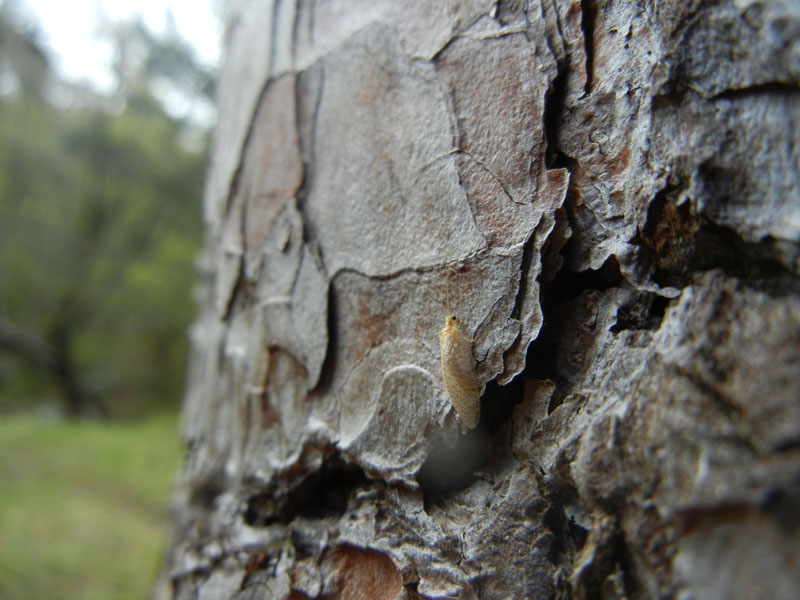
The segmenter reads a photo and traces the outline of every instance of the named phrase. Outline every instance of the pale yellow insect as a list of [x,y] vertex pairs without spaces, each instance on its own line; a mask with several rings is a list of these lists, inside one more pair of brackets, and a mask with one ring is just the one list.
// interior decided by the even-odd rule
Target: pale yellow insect
[[481,388],[476,375],[472,347],[473,340],[465,335],[461,329],[462,323],[460,319],[455,316],[448,314],[445,318],[445,325],[439,333],[441,354],[441,362],[443,379],[446,389],[457,414],[466,427],[473,428],[477,425],[480,415],[480,402]]

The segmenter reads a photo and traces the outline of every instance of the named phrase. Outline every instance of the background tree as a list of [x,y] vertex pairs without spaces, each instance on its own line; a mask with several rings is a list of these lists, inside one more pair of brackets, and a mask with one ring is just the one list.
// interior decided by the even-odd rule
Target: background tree
[[113,33],[120,57],[134,42],[140,51],[119,70],[119,89],[113,96],[102,96],[88,88],[62,81],[52,72],[35,34],[6,3],[0,10],[3,35],[2,77],[8,84],[0,102],[0,348],[6,350],[2,363],[3,403],[7,408],[47,396],[50,385],[23,364],[48,373],[66,401],[67,412],[73,415],[111,411],[115,415],[136,414],[165,402],[174,406],[182,381],[184,348],[183,333],[191,312],[192,265],[201,234],[197,205],[203,178],[205,133],[188,119],[168,116],[155,84],[165,80],[188,99],[212,93],[212,74],[194,60],[182,40],[156,38],[138,23],[118,27]]
[[[208,226],[203,291],[184,415],[188,457],[177,505],[177,526],[170,566],[175,598],[787,598],[798,597],[800,578],[793,566],[798,545],[800,289],[798,285],[798,134],[797,7],[781,2],[464,2],[254,2],[237,4],[229,18],[226,65],[219,83],[220,119],[204,207]],[[461,434],[441,379],[437,334],[443,323],[440,291],[470,337],[483,393],[480,424]]]

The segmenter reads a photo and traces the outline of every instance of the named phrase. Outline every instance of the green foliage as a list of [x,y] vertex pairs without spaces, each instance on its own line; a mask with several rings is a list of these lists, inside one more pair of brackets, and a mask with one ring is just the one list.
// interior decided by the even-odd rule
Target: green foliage
[[[24,94],[0,95],[0,314],[56,346],[61,340],[67,360],[92,390],[99,392],[113,415],[133,415],[165,402],[174,408],[180,393],[186,344],[185,331],[194,313],[191,292],[195,277],[193,263],[201,238],[200,206],[206,153],[185,148],[180,142],[189,124],[169,117],[144,84],[148,73],[136,72],[137,86],[127,86],[124,98],[93,97],[95,102],[64,108]],[[22,390],[37,399],[54,393],[53,382],[41,379],[38,386],[32,383],[30,372],[6,359],[0,367],[0,406],[19,401]],[[150,46],[151,53],[171,46],[163,42]],[[183,74],[192,67],[185,61]]]
[[174,418],[152,419],[133,424],[43,423],[28,416],[0,420],[0,479],[3,483],[3,492],[0,496],[0,599],[19,600],[46,598],[116,600],[147,597],[163,560],[168,516],[168,497],[180,458]]

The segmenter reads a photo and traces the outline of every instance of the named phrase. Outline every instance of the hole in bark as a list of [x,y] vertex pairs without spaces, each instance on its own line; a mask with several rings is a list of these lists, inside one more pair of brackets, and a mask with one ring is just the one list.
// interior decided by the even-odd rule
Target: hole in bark
[[660,326],[670,299],[651,293],[641,293],[636,295],[633,301],[618,308],[616,323],[610,328],[610,332],[617,333],[624,330],[657,330]]
[[568,533],[570,537],[576,545],[577,550],[581,550],[585,543],[590,530],[579,525],[576,521],[574,516],[570,516],[568,523]]
[[223,493],[227,485],[224,468],[221,466],[217,466],[197,479],[192,485],[190,489],[189,503],[193,506],[199,506],[208,509],[212,508],[217,497]]
[[642,228],[641,237],[634,241],[639,242],[650,250],[650,255],[657,268],[652,279],[661,286],[683,287],[689,283],[689,265],[694,249],[694,237],[700,226],[700,219],[692,213],[688,202],[676,206],[677,187],[669,186],[659,192],[650,203],[645,224]]
[[419,600],[420,598],[418,590],[419,581],[412,581],[403,585],[405,592],[407,600]]
[[244,519],[247,524],[255,526],[265,526],[277,522],[287,523],[298,517],[317,519],[344,514],[347,509],[349,499],[354,491],[367,483],[368,478],[360,467],[344,462],[337,454],[322,463],[321,467],[304,478],[296,487],[284,494],[271,492],[254,495],[249,499]]
[[789,533],[795,533],[800,526],[800,503],[797,499],[800,492],[800,481],[796,481],[785,489],[778,489],[770,493],[765,502],[763,507],[766,511],[774,516],[783,530]]
[[210,508],[212,507],[215,499],[222,493],[222,489],[218,483],[211,481],[204,481],[193,487],[190,493],[190,504],[203,507]]

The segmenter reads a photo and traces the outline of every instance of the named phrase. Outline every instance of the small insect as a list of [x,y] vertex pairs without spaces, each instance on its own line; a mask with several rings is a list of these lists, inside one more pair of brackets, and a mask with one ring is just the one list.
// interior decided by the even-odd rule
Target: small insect
[[439,333],[440,342],[442,371],[445,387],[458,416],[465,426],[471,429],[477,426],[480,415],[480,403],[481,387],[477,379],[472,351],[472,339],[466,336],[461,329],[461,320],[455,316],[448,314],[445,318],[445,325]]

